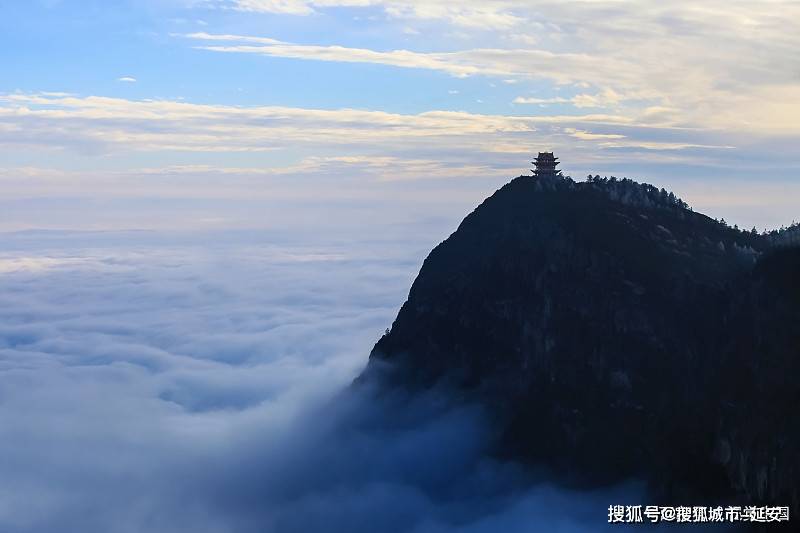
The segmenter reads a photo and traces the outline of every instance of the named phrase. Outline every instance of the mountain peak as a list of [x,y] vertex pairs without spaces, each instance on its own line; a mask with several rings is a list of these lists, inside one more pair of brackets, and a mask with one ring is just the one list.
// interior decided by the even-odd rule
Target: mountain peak
[[[428,255],[392,327],[372,349],[370,367],[389,362],[394,382],[415,388],[443,380],[479,397],[494,409],[505,431],[500,453],[561,468],[567,477],[582,483],[604,483],[633,475],[644,476],[671,498],[683,490],[711,499],[733,491],[749,501],[771,501],[779,496],[798,499],[797,489],[763,457],[785,457],[787,471],[797,471],[796,459],[762,441],[754,445],[743,426],[757,407],[785,413],[787,407],[773,403],[797,391],[784,372],[800,367],[800,338],[773,328],[800,318],[800,308],[780,297],[769,299],[763,277],[786,276],[796,264],[770,251],[770,238],[750,232],[742,232],[694,211],[672,193],[627,179],[592,177],[581,183],[554,173],[517,177],[496,191],[463,220],[457,230]],[[763,379],[774,388],[771,395],[757,395],[758,383],[743,393],[730,384]],[[766,358],[774,364],[752,379],[745,363],[760,367]],[[786,438],[800,445],[800,427],[794,423]],[[772,317],[771,324],[752,318],[756,312]],[[763,255],[778,264],[761,269]]]

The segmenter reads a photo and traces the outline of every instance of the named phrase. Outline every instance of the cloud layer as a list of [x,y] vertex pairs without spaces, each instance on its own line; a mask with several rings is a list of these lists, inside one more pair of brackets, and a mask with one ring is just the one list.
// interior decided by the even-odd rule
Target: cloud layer
[[[397,50],[383,51],[343,46],[300,45],[246,36],[194,34],[189,37],[202,40],[227,41],[231,44],[204,46],[208,50],[326,61],[378,63],[400,67],[438,70],[456,76],[487,76],[544,79],[559,84],[586,84],[597,88],[598,97],[573,102],[609,108],[625,103],[626,111],[661,108],[661,122],[711,128],[746,128],[759,133],[796,134],[800,108],[797,104],[800,87],[792,67],[800,47],[796,22],[800,16],[796,2],[782,1],[756,3],[707,1],[700,5],[693,2],[623,2],[611,1],[581,2],[464,2],[457,4],[427,0],[334,0],[281,2],[238,0],[232,3],[239,10],[306,15],[332,7],[379,7],[388,18],[407,18],[419,23],[434,19],[447,28],[463,27],[497,33],[501,38],[489,39],[493,47],[450,50],[446,52]],[[459,40],[457,32],[452,40],[457,47],[475,39],[474,35]],[[616,95],[613,99],[601,98],[611,91]],[[543,98],[561,103],[556,96]]]
[[[250,432],[259,432],[258,442],[268,444],[270,431],[281,431],[304,406],[329,396],[349,381],[363,364],[367,347],[388,322],[408,280],[407,262],[363,247],[358,259],[342,248],[288,246],[230,234],[213,235],[220,241],[211,246],[208,239],[157,236],[150,233],[78,234],[45,232],[6,235],[0,260],[0,298],[3,308],[0,329],[2,468],[0,523],[4,531],[53,531],[67,527],[90,531],[181,531],[202,523],[203,510],[172,491],[193,490],[187,479],[206,460],[236,464],[237,458],[225,455],[233,442]],[[214,531],[214,518],[197,531]],[[188,505],[185,517],[177,506],[179,501]]]
[[[796,205],[770,193],[774,188],[796,189],[793,138],[743,137],[740,133],[661,125],[658,111],[632,116],[622,112],[603,113],[591,108],[593,98],[610,103],[618,94],[610,92],[594,97],[583,92],[568,99],[582,113],[485,114],[456,111],[435,111],[407,114],[351,109],[312,109],[276,106],[244,106],[199,104],[170,100],[140,100],[47,93],[0,95],[0,139],[12,164],[0,168],[9,218],[0,221],[0,229],[38,227],[129,228],[153,227],[141,214],[156,209],[166,200],[207,204],[202,210],[233,212],[235,199],[240,199],[239,213],[250,213],[247,203],[262,200],[325,204],[343,212],[359,201],[389,213],[400,213],[437,200],[464,211],[487,194],[503,181],[527,171],[532,150],[557,149],[565,171],[578,179],[590,173],[633,177],[673,189],[698,209],[713,209],[709,214],[737,221],[741,226],[776,227],[796,218]],[[95,206],[67,219],[54,203],[77,197],[90,198]],[[129,206],[114,205],[117,222],[89,217],[126,198]],[[518,99],[520,111],[561,100]],[[709,191],[724,182],[727,205],[714,201]],[[176,203],[164,207],[171,218],[185,209]],[[195,216],[196,220],[224,219],[207,213]],[[37,225],[25,214],[42,212]],[[260,225],[261,216],[249,216],[253,228]],[[403,181],[416,181],[414,186],[391,185]],[[138,216],[132,209],[133,204],[141,204]],[[319,208],[311,216],[325,216]],[[245,224],[240,215],[235,227]]]
[[26,232],[6,235],[0,255],[0,423],[1,427],[0,529],[12,533],[45,533],[78,529],[87,533],[162,532],[381,532],[596,531],[604,531],[607,505],[638,502],[642,489],[634,484],[596,492],[577,493],[555,487],[545,477],[491,457],[486,453],[494,437],[492,424],[479,407],[456,403],[442,390],[409,397],[403,393],[374,395],[370,388],[342,391],[364,364],[369,347],[391,319],[421,259],[418,242],[374,241],[350,245],[282,243],[278,239],[244,233],[197,234]]

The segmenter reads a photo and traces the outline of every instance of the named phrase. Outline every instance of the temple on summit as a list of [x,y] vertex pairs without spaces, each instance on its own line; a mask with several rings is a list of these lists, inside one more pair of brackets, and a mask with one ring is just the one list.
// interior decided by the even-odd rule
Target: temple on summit
[[535,166],[533,173],[535,177],[559,177],[561,172],[555,168],[559,163],[557,158],[555,158],[553,152],[540,152],[533,162]]

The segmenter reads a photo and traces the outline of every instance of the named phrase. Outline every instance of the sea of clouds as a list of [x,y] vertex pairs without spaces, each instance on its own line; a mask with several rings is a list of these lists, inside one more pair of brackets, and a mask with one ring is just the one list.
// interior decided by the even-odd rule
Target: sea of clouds
[[84,533],[417,532],[616,531],[622,527],[607,525],[607,505],[640,503],[641,486],[635,483],[591,492],[575,492],[556,486],[514,464],[492,458],[488,452],[494,436],[490,418],[477,406],[458,403],[443,390],[414,395],[349,386],[365,365],[370,348],[393,319],[430,245],[429,238],[370,238],[358,243],[337,239],[300,241],[262,232],[229,231],[196,235],[161,232],[31,232],[4,233],[0,246],[0,531],[11,533]]

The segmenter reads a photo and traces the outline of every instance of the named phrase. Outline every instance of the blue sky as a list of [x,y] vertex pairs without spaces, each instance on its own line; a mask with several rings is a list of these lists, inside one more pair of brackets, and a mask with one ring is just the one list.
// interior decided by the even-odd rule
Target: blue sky
[[[799,10],[794,2],[635,2],[604,0],[556,2],[389,0],[176,0],[120,1],[37,0],[4,3],[0,10],[0,178],[6,206],[33,205],[36,216],[7,215],[0,220],[0,231],[31,228],[132,229],[194,225],[198,215],[223,227],[259,226],[263,223],[229,216],[256,196],[271,201],[289,196],[306,206],[322,196],[341,198],[344,217],[353,201],[385,202],[385,210],[404,211],[433,194],[478,201],[506,179],[527,171],[531,153],[548,148],[560,154],[565,171],[579,179],[590,173],[627,176],[673,189],[697,208],[746,226],[773,227],[793,221],[798,210],[800,159],[794,148],[800,137]],[[203,213],[175,220],[176,204],[203,197]],[[136,221],[141,203],[163,205],[160,215]],[[112,223],[103,214],[104,203],[129,214]],[[77,208],[58,216],[49,206],[60,202]]]

